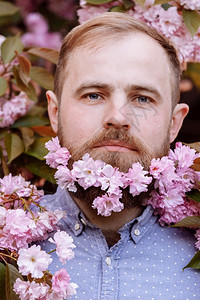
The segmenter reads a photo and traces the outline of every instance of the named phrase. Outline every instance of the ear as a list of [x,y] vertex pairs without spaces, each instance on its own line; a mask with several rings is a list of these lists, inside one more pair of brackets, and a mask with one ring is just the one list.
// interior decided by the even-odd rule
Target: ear
[[58,130],[58,103],[56,95],[51,91],[47,91],[46,94],[47,99],[48,103],[48,112],[52,128],[56,134]]
[[174,141],[182,125],[184,119],[188,113],[189,109],[188,105],[184,103],[180,103],[175,106],[172,117],[170,129],[170,143]]

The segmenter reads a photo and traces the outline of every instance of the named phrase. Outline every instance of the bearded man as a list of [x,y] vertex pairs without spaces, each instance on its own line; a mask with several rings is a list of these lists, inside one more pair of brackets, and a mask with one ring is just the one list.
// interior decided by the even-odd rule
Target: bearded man
[[[71,155],[70,164],[82,158],[85,153],[89,153],[93,159],[99,159],[126,173],[134,162],[139,162],[148,171],[152,158],[159,158],[168,154],[170,145],[176,137],[184,119],[188,112],[188,105],[179,103],[180,64],[174,47],[154,30],[127,15],[118,13],[107,13],[91,20],[73,29],[64,39],[55,76],[55,90],[47,92],[48,109],[52,127],[59,137],[61,145],[69,150]],[[102,193],[97,186],[85,190],[79,185],[76,194],[59,188],[56,194],[44,197],[48,209],[58,209],[66,212],[59,229],[64,230],[72,236],[76,246],[74,259],[68,262],[67,269],[73,281],[80,285],[72,299],[90,300],[155,299],[190,299],[197,298],[200,292],[200,280],[196,271],[188,269],[183,272],[183,268],[195,253],[193,238],[190,232],[160,226],[151,206],[144,206],[144,201],[148,196],[147,192],[134,197],[125,189],[122,198],[124,209],[120,212],[114,212],[108,217],[98,215],[96,210],[91,207],[93,199]],[[62,266],[56,256],[51,271],[55,271]],[[51,250],[50,242],[43,242],[44,250]]]

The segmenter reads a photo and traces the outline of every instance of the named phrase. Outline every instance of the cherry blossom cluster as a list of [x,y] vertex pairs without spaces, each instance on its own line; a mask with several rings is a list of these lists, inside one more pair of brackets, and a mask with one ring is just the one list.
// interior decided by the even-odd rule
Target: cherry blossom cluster
[[45,10],[49,11],[57,16],[70,20],[73,20],[74,16],[75,16],[76,4],[75,0],[67,0],[69,1],[63,0],[59,0],[59,4],[53,0],[32,0],[28,1],[24,0],[14,0],[15,4],[20,7],[22,12],[22,15],[26,15],[32,13],[30,12],[38,11],[42,4],[43,9],[45,6]]
[[8,101],[5,101],[4,97],[2,100],[0,97],[0,128],[3,128],[11,125],[20,117],[24,116],[30,108],[32,105],[32,101],[28,100],[25,93],[24,92],[20,92],[20,94],[12,98]]
[[122,189],[129,188],[129,192],[133,197],[138,195],[142,192],[146,192],[148,189],[148,184],[152,182],[152,177],[147,176],[147,173],[139,163],[134,163],[127,174],[120,172],[118,169],[100,160],[93,160],[87,152],[80,160],[74,162],[71,170],[67,167],[68,161],[70,157],[70,153],[65,147],[61,147],[59,143],[58,136],[45,144],[49,152],[46,156],[46,162],[52,167],[57,169],[55,176],[57,182],[62,188],[66,188],[70,191],[75,192],[77,191],[76,183],[78,184],[86,190],[90,187],[99,187],[106,193],[94,199],[92,206],[100,214],[104,216],[110,216],[112,212],[120,212],[124,207],[123,203],[119,200],[122,198]]
[[164,157],[152,160],[150,167],[150,173],[154,179],[154,188],[147,203],[152,205],[155,211],[160,217],[159,221],[162,225],[175,223],[183,219],[184,217],[189,216],[200,215],[200,205],[199,203],[189,199],[186,195],[187,192],[198,187],[198,182],[200,179],[200,173],[190,168],[194,160],[199,157],[195,150],[188,147],[180,143],[176,143],[176,147],[174,151],[170,150],[169,155]]
[[49,32],[48,28],[49,26],[47,20],[39,13],[33,12],[35,13],[30,13],[25,17],[25,21],[27,28],[27,33],[23,34],[21,39],[25,46],[30,47],[32,46],[45,47],[56,49],[59,49],[61,45],[61,34],[57,32]]
[[[182,9],[195,10],[197,11],[200,10],[200,0],[184,0],[170,1],[167,9],[160,5],[154,5],[155,0],[146,0],[145,4],[142,6],[133,1],[134,5],[129,9],[128,9],[126,13],[154,28],[161,34],[168,38],[172,42],[176,48],[179,56],[179,58],[182,63],[193,62],[200,62],[200,28],[196,34],[192,37],[189,31],[186,27],[182,15]],[[80,4],[81,8],[77,12],[79,18],[79,22],[82,23],[89,19],[95,17],[112,9],[112,7],[123,4],[123,0],[113,1],[106,4],[97,5],[93,5],[87,4],[86,0],[80,0]]]
[[[46,271],[53,260],[52,259],[50,254],[42,250],[41,249],[40,245],[34,245],[27,249],[20,249],[18,253],[19,255],[17,262],[19,271],[23,276],[27,276],[29,280],[28,281],[24,281],[19,278],[16,281],[14,285],[14,290],[21,300],[30,299],[39,299],[52,300],[56,299],[61,300],[69,298],[76,293],[76,289],[78,285],[70,282],[70,277],[65,268],[56,271],[54,275]],[[54,235],[53,239],[51,238],[48,240],[56,245],[56,252],[58,256],[60,261],[64,264],[69,260],[74,257],[74,253],[72,249],[75,248],[72,237],[63,231],[57,231]],[[52,282],[49,285],[49,279]]]
[[143,167],[138,163],[134,163],[127,173],[121,172],[116,168],[99,160],[93,160],[88,153],[83,156],[82,159],[74,162],[71,171],[67,166],[69,158],[71,157],[69,152],[65,147],[61,147],[59,143],[58,136],[45,144],[49,152],[46,157],[47,164],[54,168],[57,168],[55,175],[57,182],[61,187],[73,192],[77,191],[77,184],[86,189],[92,186],[96,187],[100,187],[105,194],[94,199],[92,206],[100,214],[104,216],[110,216],[112,212],[119,212],[125,207],[121,201],[123,188],[129,188],[129,192],[133,197],[148,191],[148,186],[153,180],[154,188],[147,202],[153,206],[156,214],[159,214],[161,225],[170,224],[179,221],[185,216],[200,215],[200,205],[192,200],[190,200],[186,197],[185,193],[197,187],[197,183],[200,178],[199,173],[190,168],[194,160],[200,155],[193,149],[178,142],[174,151],[170,150],[169,155],[156,159],[152,159],[149,172],[143,170]]
[[62,269],[58,271],[53,275],[48,272],[48,267],[52,261],[51,255],[42,250],[40,246],[33,245],[29,248],[29,244],[47,239],[50,233],[55,232],[53,236],[48,240],[55,245],[55,249],[60,261],[64,264],[75,256],[72,248],[75,248],[72,237],[65,232],[57,230],[57,225],[59,221],[63,216],[63,212],[58,211],[50,212],[40,205],[40,201],[44,191],[39,191],[35,186],[25,180],[21,175],[15,176],[9,174],[0,180],[0,256],[5,262],[7,257],[11,259],[17,258],[18,269],[22,276],[27,276],[27,280],[17,279],[14,285],[14,290],[22,300],[29,299],[65,299],[75,294],[78,286],[74,283],[70,283],[70,277],[66,270]]

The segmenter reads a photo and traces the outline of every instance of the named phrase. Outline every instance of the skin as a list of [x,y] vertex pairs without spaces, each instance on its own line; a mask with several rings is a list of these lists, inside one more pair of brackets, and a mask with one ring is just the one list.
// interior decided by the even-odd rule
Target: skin
[[[54,93],[50,91],[47,92],[49,114],[53,130],[57,133],[60,124],[59,131],[62,131],[64,146],[68,147],[71,151],[80,148],[96,135],[111,128],[125,130],[130,136],[139,140],[152,158],[164,155],[162,145],[169,145],[176,137],[188,110],[187,104],[177,104],[172,112],[171,89],[171,83],[172,73],[167,55],[162,47],[150,37],[141,33],[129,35],[119,40],[103,42],[100,47],[95,48],[84,46],[75,49],[71,56],[68,67],[67,76],[63,88],[59,110],[58,102]],[[116,233],[117,240],[117,230],[130,220],[141,214],[142,208],[136,206],[118,213],[114,213],[109,217],[98,216],[95,211],[86,203],[80,199],[75,198],[76,203],[80,206],[87,218],[101,229],[105,236],[108,229]],[[115,152],[119,157],[125,155],[134,161],[138,160],[138,151],[134,147],[119,141],[110,140],[103,143],[96,144],[91,151],[95,155],[103,155],[109,152]]]

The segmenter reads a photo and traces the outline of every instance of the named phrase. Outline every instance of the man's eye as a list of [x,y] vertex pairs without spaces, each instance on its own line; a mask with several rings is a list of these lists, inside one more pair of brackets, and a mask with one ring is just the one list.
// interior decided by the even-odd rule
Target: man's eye
[[150,99],[148,97],[144,96],[139,96],[135,99],[140,103],[146,103],[150,102]]
[[87,95],[87,99],[88,97],[90,101],[91,99],[92,101],[101,99],[101,96],[99,94],[95,93],[91,93]]

